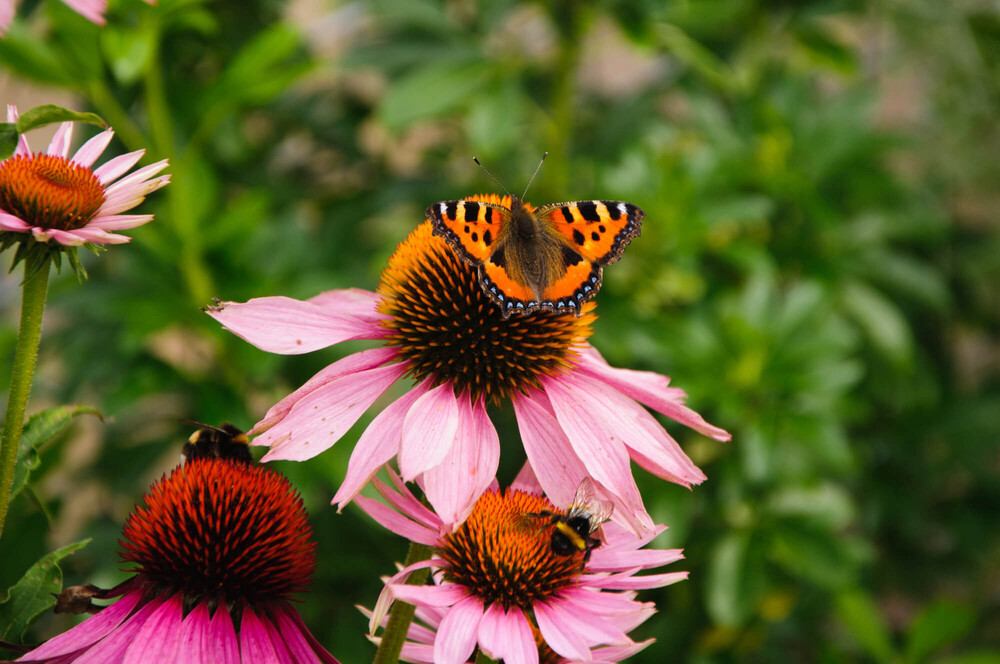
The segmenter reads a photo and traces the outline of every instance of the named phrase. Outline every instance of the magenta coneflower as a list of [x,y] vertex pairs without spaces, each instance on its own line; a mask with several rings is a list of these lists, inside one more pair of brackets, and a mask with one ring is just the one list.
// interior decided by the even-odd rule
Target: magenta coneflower
[[[9,244],[11,233],[30,233],[36,242],[72,246],[92,244],[117,244],[129,242],[131,238],[113,232],[139,226],[151,220],[153,215],[125,215],[121,213],[141,203],[148,194],[166,185],[171,176],[152,177],[167,167],[167,160],[162,160],[124,176],[144,155],[143,149],[113,158],[96,169],[91,168],[112,139],[114,132],[109,129],[91,138],[70,159],[69,154],[73,123],[67,122],[60,125],[45,154],[31,152],[25,137],[21,136],[14,154],[0,163],[0,236]],[[7,122],[15,122],[18,117],[16,106],[7,106]]]
[[[406,375],[418,385],[381,412],[361,437],[351,457],[345,480],[333,500],[343,508],[383,464],[395,458],[405,481],[420,480],[430,503],[446,523],[460,523],[496,473],[500,448],[497,434],[486,413],[486,402],[513,401],[527,458],[547,495],[557,502],[568,503],[583,477],[590,476],[610,494],[616,506],[615,517],[639,532],[652,526],[631,473],[630,459],[661,478],[689,487],[706,479],[662,426],[639,402],[722,442],[731,436],[684,405],[685,393],[659,374],[612,368],[588,342],[596,304],[584,304],[581,316],[543,312],[506,318],[481,289],[474,268],[462,261],[427,222],[418,227],[396,250],[383,273],[377,294],[356,289],[325,292],[305,302],[283,297],[256,298],[244,303],[221,302],[208,313],[231,331],[265,351],[295,355],[354,339],[381,340],[385,347],[359,352],[327,367],[273,407],[253,429],[254,444],[271,447],[264,459],[308,460],[333,445],[392,384]],[[509,197],[471,197],[509,206]]]
[[315,546],[302,502],[285,477],[270,468],[242,461],[210,457],[192,459],[153,485],[145,497],[145,506],[137,507],[127,521],[121,541],[123,560],[134,564],[136,575],[111,591],[98,596],[120,598],[90,618],[26,654],[16,661],[67,664],[74,662],[130,663],[153,662],[182,662],[190,664],[231,664],[264,662],[337,663],[313,637],[287,599],[295,592],[308,588],[315,565]]
[[[649,644],[633,642],[627,634],[656,611],[652,604],[635,601],[635,590],[665,586],[687,578],[686,572],[636,576],[637,572],[683,559],[681,550],[640,549],[664,528],[658,526],[640,538],[614,522],[603,525],[605,542],[586,559],[582,552],[559,556],[551,546],[552,524],[534,515],[544,511],[558,512],[551,502],[537,493],[539,489],[529,469],[505,492],[493,487],[482,494],[465,522],[454,530],[421,504],[392,471],[393,489],[376,479],[372,482],[390,505],[360,496],[354,500],[379,523],[414,542],[435,548],[433,558],[408,566],[389,580],[371,615],[370,632],[381,625],[392,602],[397,599],[415,605],[422,624],[411,625],[404,656],[411,661],[456,664],[467,662],[477,648],[493,659],[501,659],[507,664],[534,664],[538,662],[617,661]],[[434,570],[432,585],[408,585],[402,582],[415,570],[428,567]]]

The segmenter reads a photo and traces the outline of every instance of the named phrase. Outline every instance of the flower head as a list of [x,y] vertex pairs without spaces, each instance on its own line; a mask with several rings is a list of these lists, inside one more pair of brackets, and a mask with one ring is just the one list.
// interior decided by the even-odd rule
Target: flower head
[[[14,155],[0,162],[0,248],[25,240],[25,233],[37,250],[67,246],[117,244],[128,242],[131,238],[114,232],[139,226],[152,220],[153,215],[129,215],[121,214],[142,202],[146,195],[166,185],[170,175],[154,176],[168,166],[165,159],[125,175],[143,156],[144,149],[116,157],[93,170],[93,165],[112,139],[114,132],[109,129],[93,137],[69,158],[73,124],[68,122],[60,125],[45,153],[32,153],[24,136],[20,137]],[[18,116],[16,107],[8,106],[7,115],[8,122],[15,122]]]
[[[374,484],[390,505],[360,496],[356,500],[361,508],[384,526],[410,539],[435,548],[434,558],[408,566],[389,580],[369,620],[372,633],[382,622],[392,602],[398,599],[417,606],[422,624],[410,628],[411,643],[403,649],[407,660],[440,664],[463,664],[477,647],[491,657],[512,664],[571,661],[617,661],[649,644],[633,642],[626,634],[654,613],[652,604],[635,601],[635,590],[665,586],[688,577],[686,572],[637,576],[638,572],[682,559],[680,550],[638,550],[664,529],[660,526],[641,538],[612,522],[604,526],[605,542],[587,558],[580,552],[562,556],[551,544],[553,524],[536,516],[541,512],[560,511],[538,493],[538,487],[529,469],[503,493],[494,486],[480,497],[466,521],[453,531],[418,501],[391,472],[394,489],[376,480]],[[424,567],[435,569],[433,585],[408,585],[403,582],[414,570]]]
[[[526,455],[547,495],[566,505],[584,477],[592,477],[614,501],[616,518],[637,533],[653,527],[631,473],[630,461],[665,479],[688,487],[706,478],[653,416],[636,401],[720,441],[730,437],[684,405],[685,394],[662,375],[611,368],[588,342],[596,304],[586,303],[581,316],[543,312],[506,318],[480,287],[474,268],[459,259],[444,239],[434,235],[427,221],[400,244],[383,273],[377,294],[355,289],[325,292],[305,302],[282,297],[257,298],[244,303],[220,302],[208,313],[230,330],[265,351],[287,354],[304,353],[352,339],[381,340],[383,347],[359,352],[331,365],[272,407],[253,429],[253,444],[271,447],[264,459],[308,459],[331,447],[390,386],[405,375],[418,381],[415,387],[384,409],[363,433],[351,457],[345,480],[333,500],[343,508],[384,464],[395,458],[405,481],[419,480],[436,512],[449,524],[461,524],[496,473],[500,449],[497,433],[486,414],[486,401],[512,400]],[[510,197],[471,197],[509,206]]]
[[206,456],[191,459],[154,484],[126,523],[120,542],[123,560],[132,564],[135,575],[113,590],[96,596],[119,598],[91,618],[24,655],[17,661],[63,663],[79,661],[135,662],[179,661],[196,663],[282,661],[336,663],[335,659],[318,644],[287,600],[291,595],[308,587],[315,564],[315,545],[302,502],[285,477],[270,468],[239,460]]

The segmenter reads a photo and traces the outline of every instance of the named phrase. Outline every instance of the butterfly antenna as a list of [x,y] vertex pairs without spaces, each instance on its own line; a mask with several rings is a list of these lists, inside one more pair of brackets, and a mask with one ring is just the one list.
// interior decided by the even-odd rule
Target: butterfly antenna
[[548,154],[547,150],[543,155],[534,173],[528,183],[521,198],[523,200],[526,194],[528,189],[539,171]]
[[512,198],[514,197],[495,176],[483,166],[477,157],[473,157],[473,161],[489,176],[492,180]]

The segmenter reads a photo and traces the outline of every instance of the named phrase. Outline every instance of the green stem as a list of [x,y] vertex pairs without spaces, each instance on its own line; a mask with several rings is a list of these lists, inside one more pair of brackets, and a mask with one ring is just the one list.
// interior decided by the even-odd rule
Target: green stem
[[[21,317],[2,437],[0,441],[0,535],[2,535],[8,509],[16,458],[22,432],[26,408],[38,352],[43,312],[46,299],[49,273],[49,258],[45,257],[42,266],[25,279],[23,286]],[[30,266],[26,264],[25,269],[27,274]]]
[[[372,664],[394,664],[399,661],[399,656],[415,612],[415,606],[396,600],[393,605],[387,625],[382,635],[380,644]],[[407,566],[430,558],[433,551],[431,547],[413,542],[411,542],[405,564]],[[405,583],[409,585],[423,585],[426,581],[430,571],[428,567],[412,572]]]
[[486,655],[482,650],[478,650],[475,662],[475,664],[496,664],[497,660],[495,660]]

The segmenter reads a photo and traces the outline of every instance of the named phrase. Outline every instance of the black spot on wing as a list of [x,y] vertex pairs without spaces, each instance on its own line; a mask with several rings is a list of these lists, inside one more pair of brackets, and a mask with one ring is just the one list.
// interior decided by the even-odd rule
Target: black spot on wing
[[574,218],[568,206],[563,206],[560,210],[564,218],[566,223],[570,223],[570,224],[574,222]]
[[445,216],[449,219],[456,219],[457,215],[457,201],[451,201],[446,203]]
[[484,218],[485,223],[489,224],[493,224],[494,209],[487,207],[485,211]]
[[591,201],[584,202],[579,202],[577,206],[584,220],[591,222],[601,221],[601,218],[597,210],[596,202]]
[[614,201],[600,201],[607,209],[609,214],[612,219],[617,219],[621,217],[621,212],[618,207],[620,202]]
[[[488,228],[483,234],[483,241],[486,246],[490,246],[492,242],[492,236],[491,232]],[[486,212],[491,212],[488,208]]]
[[478,242],[478,235],[476,232],[472,232],[471,234],[471,238],[473,242]]
[[505,256],[505,252],[501,250],[495,250],[488,260],[500,268],[504,269],[506,267]]
[[600,240],[601,235],[597,232],[592,232],[591,235],[591,239],[596,242]]
[[583,260],[582,256],[564,244],[562,247],[562,257],[563,265],[567,268],[577,264]]
[[585,238],[582,233],[578,230],[574,229],[573,234],[573,238],[576,243],[581,246],[585,243]]
[[464,202],[464,220],[467,222],[475,222],[478,218],[479,204],[474,202]]

